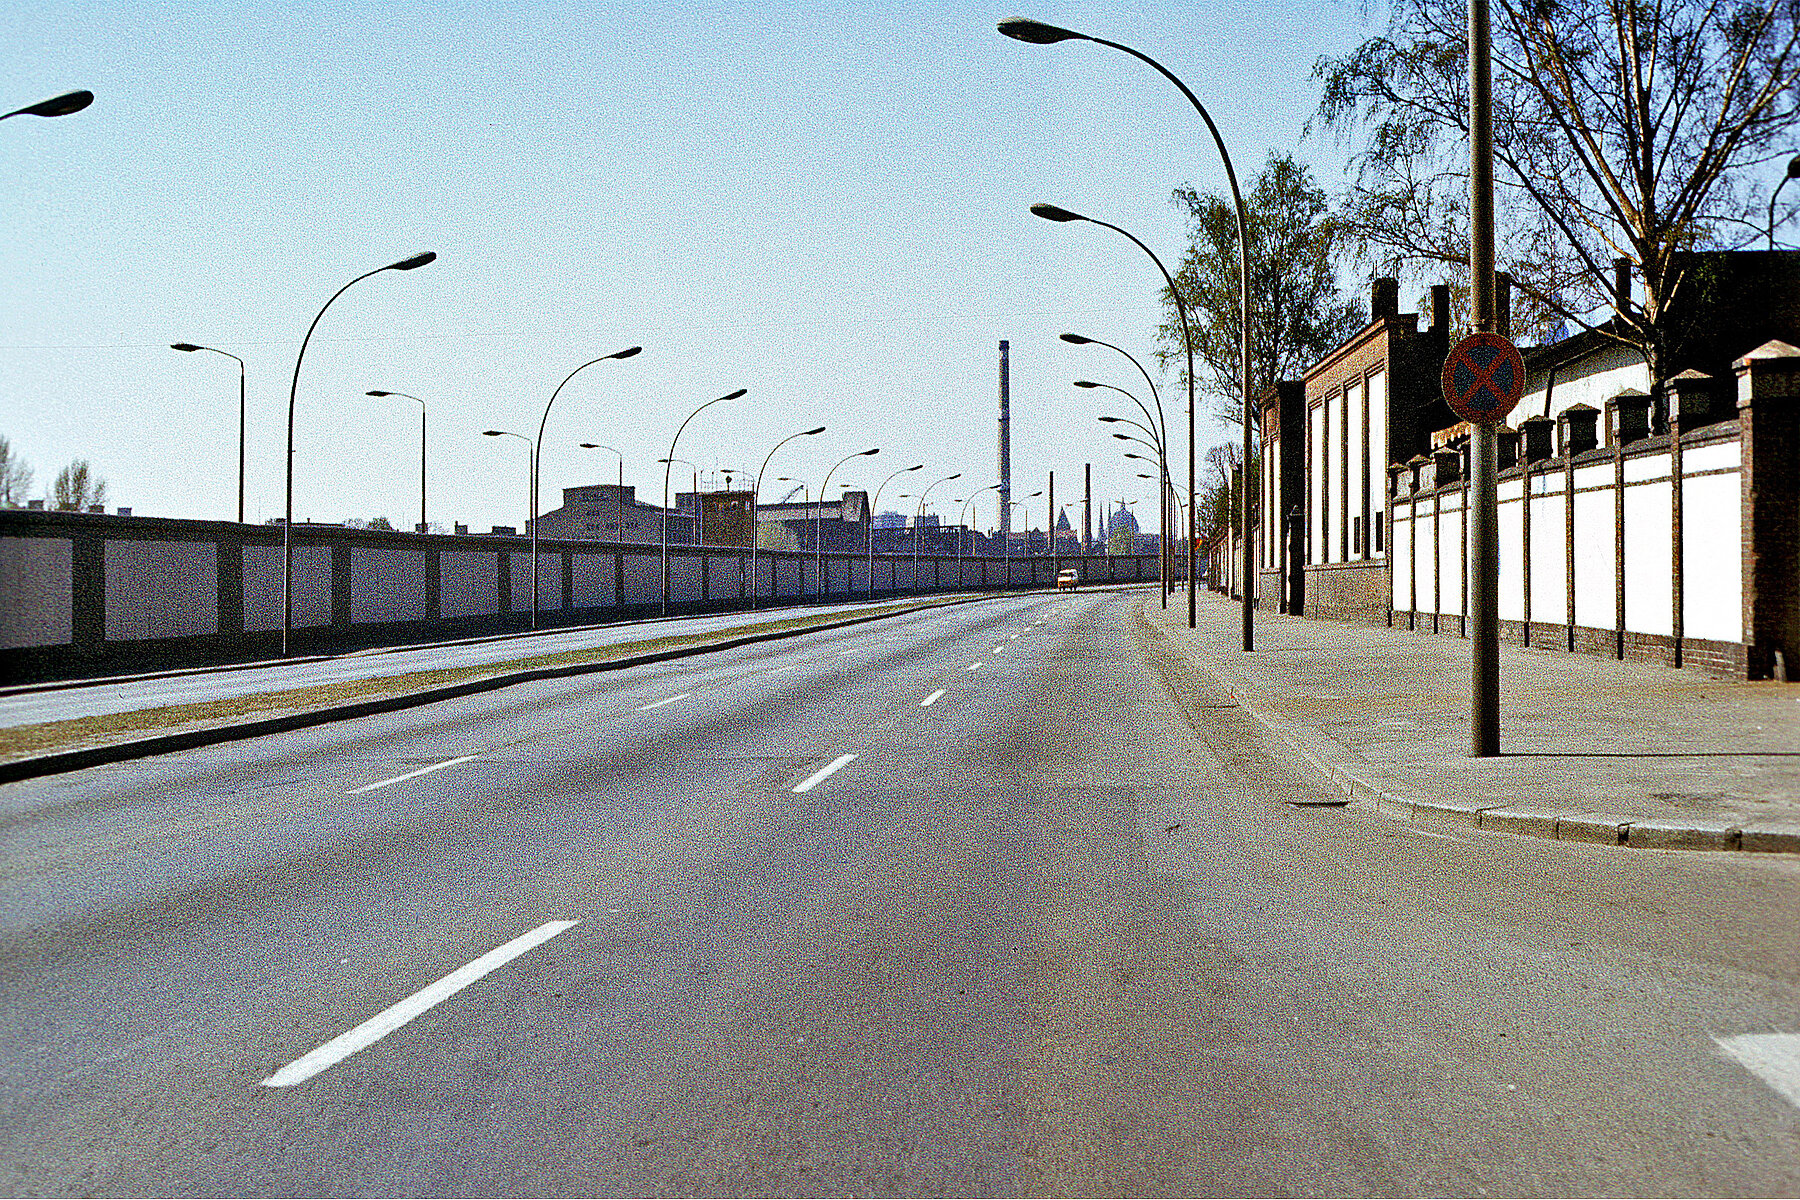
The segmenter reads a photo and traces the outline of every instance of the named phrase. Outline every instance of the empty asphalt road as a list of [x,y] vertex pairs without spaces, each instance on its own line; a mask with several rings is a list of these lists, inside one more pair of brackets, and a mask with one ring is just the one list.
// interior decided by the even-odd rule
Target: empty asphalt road
[[1644,851],[1402,826],[1341,806],[1138,618],[1143,592],[1001,598],[623,671],[516,687],[435,706],[0,787],[0,1189],[12,1193],[300,1194],[1791,1193],[1800,1188],[1800,868],[1783,857]]

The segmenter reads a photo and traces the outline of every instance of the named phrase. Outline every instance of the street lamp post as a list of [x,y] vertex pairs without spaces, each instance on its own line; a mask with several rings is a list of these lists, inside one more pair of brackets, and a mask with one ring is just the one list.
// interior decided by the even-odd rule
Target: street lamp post
[[[734,400],[747,394],[747,389],[739,389],[733,392],[702,403],[684,418],[671,441],[667,459],[663,460],[665,471],[662,502],[661,538],[661,614],[667,617],[669,597],[668,539],[668,524],[669,484],[671,464],[679,437],[689,422],[702,411],[716,404]],[[696,483],[696,509],[699,504]]]
[[[1153,428],[1157,423],[1156,419],[1142,402],[1127,390],[1110,385],[1077,379],[1075,387],[1090,389],[1103,388],[1118,392],[1130,399],[1144,415],[1148,425],[1112,416],[1102,416],[1097,419],[1104,423],[1122,422],[1143,430],[1156,442],[1154,447],[1159,457],[1159,470],[1167,476],[1166,433]],[[1162,543],[1159,553],[1160,588],[1162,605],[1166,609],[1169,589],[1169,566],[1167,504],[1163,501],[1159,506],[1160,535]]]
[[538,590],[539,568],[538,543],[539,479],[538,468],[541,464],[543,438],[550,410],[562,389],[581,371],[602,361],[627,359],[640,353],[642,348],[633,346],[583,363],[568,374],[552,393],[544,408],[534,446],[534,466],[531,484],[530,519],[532,599],[531,614],[531,629],[537,630],[539,622]]
[[[755,477],[752,490],[752,546],[751,569],[751,608],[755,608],[761,582],[757,573],[757,510],[761,479],[776,451],[789,442],[803,437],[816,435],[825,431],[826,427],[822,426],[788,436],[774,445],[765,457]],[[772,599],[774,588],[774,575],[772,567]]]
[[[867,565],[869,592],[873,596],[873,536],[874,522],[879,496],[886,485],[899,475],[920,470],[925,466],[921,463],[898,470],[886,477],[878,486],[870,502],[869,525],[867,540]],[[915,566],[915,583],[916,581],[916,564]]]
[[42,101],[0,115],[0,120],[23,115],[31,115],[43,117],[60,117],[83,110],[93,102],[95,96],[91,91],[79,90]]
[[1783,177],[1773,190],[1768,207],[1768,249],[1773,251],[1775,247],[1774,233],[1776,226],[1775,213],[1776,201],[1781,191],[1789,181],[1800,177],[1800,155],[1796,155],[1789,160]]
[[[987,491],[1000,489],[1001,484],[993,484],[979,489],[970,495],[963,503],[963,508],[958,521],[959,530],[966,528],[969,511],[969,507],[977,497]],[[960,531],[958,537],[959,587],[961,582],[962,537]],[[971,540],[970,551],[973,552],[973,533],[971,529],[970,534]]]
[[848,455],[841,459],[828,470],[821,485],[815,508],[815,556],[821,595],[828,595],[828,581],[824,575],[822,541],[822,512],[824,500],[827,493],[831,476],[838,468],[855,457],[872,456],[879,453],[878,447]]
[[292,546],[294,447],[294,423],[299,373],[306,349],[319,322],[332,304],[353,285],[376,274],[388,271],[410,271],[435,261],[437,253],[428,251],[361,274],[340,287],[321,308],[306,332],[297,356],[290,388],[290,397],[287,418],[284,520],[283,527],[283,615],[281,641],[281,656],[288,656],[292,622]]
[[245,483],[247,426],[244,360],[233,354],[212,347],[186,343],[171,344],[171,349],[184,352],[206,351],[219,354],[234,360],[240,367],[240,397],[239,475],[237,500],[238,524],[245,523]]
[[370,390],[366,394],[371,397],[395,397],[409,399],[421,404],[420,457],[419,482],[420,512],[418,532],[422,534],[428,531],[426,511],[426,405],[423,399],[408,394],[379,390]]
[[590,449],[604,449],[618,456],[618,480],[615,498],[617,542],[623,542],[623,452],[608,445],[584,442],[578,444],[579,448]]
[[[509,430],[482,430],[481,437],[514,437],[526,444],[526,512],[531,511],[531,480],[538,478],[538,451],[525,434],[514,434]],[[533,578],[533,588],[537,583]]]
[[[1004,522],[1002,531],[1006,568],[1006,586],[1011,588],[1012,582],[1010,539],[1005,537]],[[1021,538],[1025,557],[1029,567],[1030,563],[1029,548],[1029,524],[1027,511],[1022,527]],[[1006,501],[1007,512],[1014,507],[1027,507],[1026,500],[1043,495],[1042,489],[1020,500]]]
[[[1250,306],[1248,263],[1248,230],[1246,213],[1230,156],[1210,114],[1184,82],[1153,58],[1129,46],[1023,18],[1006,18],[996,26],[1002,34],[1027,43],[1045,45],[1070,40],[1084,40],[1118,50],[1146,63],[1178,88],[1206,124],[1221,157],[1233,199],[1238,233],[1241,313],[1241,358],[1245,469],[1241,507],[1244,536],[1245,581],[1242,611],[1243,651],[1253,650],[1254,546],[1250,535],[1253,493],[1250,478],[1253,419]],[[1184,342],[1188,352],[1188,443],[1189,507],[1194,506],[1196,473],[1194,388],[1191,337],[1182,297],[1164,270],[1168,284],[1182,318]],[[1192,532],[1187,537],[1189,628],[1195,626],[1197,601]]]
[[918,572],[925,501],[931,490],[943,483],[961,478],[961,472],[938,480],[926,487],[920,495],[914,524],[913,589],[915,593],[919,590]]

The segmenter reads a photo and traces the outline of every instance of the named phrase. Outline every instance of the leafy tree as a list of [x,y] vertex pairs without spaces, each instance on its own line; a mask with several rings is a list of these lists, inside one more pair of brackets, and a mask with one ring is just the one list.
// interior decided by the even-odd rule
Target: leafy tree
[[366,527],[371,530],[384,531],[393,531],[394,527],[387,517],[383,516],[377,516],[369,520]]
[[1243,458],[1241,444],[1223,443],[1209,448],[1204,455],[1205,469],[1196,499],[1198,513],[1196,524],[1199,536],[1208,537],[1236,526],[1241,508],[1241,493],[1233,482]]
[[[1800,91],[1800,0],[1495,0],[1492,39],[1497,264],[1521,287],[1514,328],[1541,333],[1558,320],[1577,321],[1612,298],[1614,258],[1629,260],[1642,291],[1641,303],[1618,315],[1605,331],[1644,354],[1658,387],[1669,371],[1669,311],[1704,262],[1684,251],[1749,245],[1763,231],[1769,192],[1757,176],[1762,165],[1791,153]],[[1468,220],[1467,29],[1464,0],[1390,0],[1389,28],[1340,59],[1320,59],[1313,74],[1325,85],[1316,120],[1360,145],[1341,217],[1364,257],[1386,272],[1426,272],[1466,278]]]
[[[1359,302],[1340,299],[1336,273],[1345,248],[1342,228],[1330,212],[1327,198],[1308,169],[1287,155],[1271,154],[1245,201],[1251,296],[1253,392],[1259,393],[1280,379],[1295,378],[1367,321]],[[1185,186],[1174,190],[1173,202],[1187,211],[1191,243],[1174,278],[1188,309],[1199,377],[1194,384],[1217,399],[1216,416],[1227,423],[1241,423],[1242,407],[1239,249],[1235,210],[1228,195],[1204,194]],[[1186,371],[1181,322],[1172,294],[1163,288],[1165,318],[1158,331],[1159,357],[1164,367]]]
[[93,473],[87,459],[75,459],[58,473],[51,488],[50,500],[57,510],[83,510],[92,505],[103,504],[107,497],[107,482]]
[[7,438],[0,435],[0,507],[21,507],[25,502],[33,480],[34,473],[30,466],[18,455]]

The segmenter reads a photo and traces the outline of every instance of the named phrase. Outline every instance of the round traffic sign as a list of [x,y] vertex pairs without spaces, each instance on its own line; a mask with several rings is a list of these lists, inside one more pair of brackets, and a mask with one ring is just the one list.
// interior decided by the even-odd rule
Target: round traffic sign
[[1525,380],[1525,370],[1521,354],[1507,338],[1495,333],[1477,332],[1463,339],[1449,352],[1442,370],[1443,393],[1452,410],[1465,420],[1479,424],[1499,423],[1505,419],[1521,397]]

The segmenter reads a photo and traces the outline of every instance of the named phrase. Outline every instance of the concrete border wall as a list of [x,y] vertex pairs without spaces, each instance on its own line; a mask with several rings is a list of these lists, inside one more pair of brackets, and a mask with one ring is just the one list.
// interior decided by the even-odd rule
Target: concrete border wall
[[[266,653],[278,645],[282,613],[282,556],[280,527],[32,510],[0,510],[0,682],[114,668],[216,660]],[[303,653],[341,646],[472,635],[526,626],[531,608],[531,558],[527,539],[515,537],[423,535],[322,526],[295,526],[292,648]],[[661,609],[662,560],[659,546],[541,540],[538,567],[539,624],[556,625],[598,621]],[[865,555],[826,553],[823,564],[810,552],[758,551],[754,584],[757,604],[912,593],[913,556],[875,556],[873,593]],[[998,589],[1009,568],[1016,587],[1050,587],[1057,566],[1075,567],[1086,582],[1154,580],[1156,555],[1020,560],[965,558],[945,557],[922,556],[918,561],[919,591]],[[670,606],[681,610],[749,608],[752,588],[749,549],[682,547],[669,549]]]

